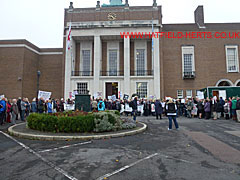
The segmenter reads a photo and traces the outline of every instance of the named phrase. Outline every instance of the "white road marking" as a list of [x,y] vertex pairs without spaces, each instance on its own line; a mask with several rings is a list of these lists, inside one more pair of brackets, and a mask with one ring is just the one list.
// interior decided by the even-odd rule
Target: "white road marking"
[[135,162],[125,166],[117,170],[112,172],[113,173],[109,173],[98,178],[96,179],[99,180],[104,180],[102,179],[110,177],[112,176],[131,167],[143,161],[151,158],[158,155],[158,153],[154,153],[156,154],[153,154],[137,161]]
[[38,153],[31,149],[31,148],[20,142],[14,138],[5,133],[1,131],[0,132],[1,133],[7,137],[14,141],[25,149],[29,151],[31,153],[35,155],[51,167],[66,177],[71,180],[78,180],[78,179],[68,174],[67,172],[53,164],[53,163],[43,157]]
[[177,160],[183,162],[192,164],[196,164],[197,163],[193,162],[181,159],[170,156],[165,155],[163,154],[159,154],[159,156],[161,156],[167,159],[172,159]]
[[53,151],[61,149],[63,149],[76,146],[88,144],[92,143],[92,141],[90,141],[86,142],[80,143],[69,145],[64,146],[51,149],[41,150],[43,151],[38,151],[38,153],[41,153]]
[[153,154],[137,161],[128,165],[125,166],[115,171],[114,171],[111,173],[106,174],[96,179],[97,180],[103,180],[104,178],[108,178],[118,173],[120,173],[120,172],[130,168],[131,167],[132,167],[137,164],[143,161],[151,158],[155,156],[159,156],[158,155],[167,159],[172,159],[180,161],[187,163],[193,164],[197,164],[194,162],[193,162],[181,159],[176,158],[162,154],[158,153],[154,153],[156,154]]

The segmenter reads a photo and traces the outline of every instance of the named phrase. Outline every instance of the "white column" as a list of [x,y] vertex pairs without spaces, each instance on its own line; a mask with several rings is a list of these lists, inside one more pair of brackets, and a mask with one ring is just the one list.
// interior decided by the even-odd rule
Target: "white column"
[[130,78],[130,38],[128,37],[126,38],[124,38],[124,89],[123,94],[126,94],[130,96],[130,92],[131,88],[130,90],[131,85]]
[[[99,35],[95,35],[97,36],[94,36],[94,79],[93,94],[94,96],[94,93],[100,92],[99,85],[100,85],[99,82],[100,73],[101,59],[102,58],[101,55],[101,40]],[[102,93],[104,93],[103,91]]]
[[154,91],[156,98],[161,98],[160,95],[160,84],[161,86],[160,81],[160,55],[159,50],[160,52],[159,45],[159,38],[153,38],[154,44],[154,50],[153,54],[154,60],[153,66],[154,74]]

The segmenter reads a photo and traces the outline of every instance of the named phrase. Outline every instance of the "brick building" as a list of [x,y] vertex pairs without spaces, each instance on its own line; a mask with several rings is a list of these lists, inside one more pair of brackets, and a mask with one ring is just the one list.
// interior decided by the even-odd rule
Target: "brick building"
[[25,40],[0,40],[0,94],[2,94],[9,98],[27,97],[31,99],[37,95],[37,72],[40,71],[41,73],[39,80],[39,89],[52,92],[53,97],[57,97],[58,98],[62,97],[63,91],[63,85],[64,81],[63,76],[64,69],[63,68],[63,55],[62,48],[41,49],[37,47],[31,43]]
[[[118,97],[119,93],[131,95],[136,92],[142,97],[154,96],[158,98],[168,96],[181,98],[195,96],[197,90],[210,86],[240,86],[239,63],[240,23],[204,23],[203,7],[199,6],[194,13],[196,23],[188,24],[162,24],[162,14],[161,7],[153,0],[153,6],[129,6],[128,1],[123,4],[121,0],[111,0],[109,4],[100,5],[99,0],[95,8],[74,8],[72,3],[65,11],[64,26],[63,49],[40,49],[25,40],[7,41],[0,41],[0,69],[7,78],[0,78],[0,93],[10,97],[23,96],[33,97],[36,93],[37,70],[41,70],[40,89],[53,92],[53,97],[59,98],[63,96],[67,99],[76,89],[80,94],[89,91],[91,95],[96,96],[99,92],[104,99],[114,94]],[[66,51],[66,43],[68,31],[70,24],[72,37],[71,50]],[[143,38],[135,36],[120,36],[124,33],[145,33]],[[152,33],[162,36],[152,36]]]

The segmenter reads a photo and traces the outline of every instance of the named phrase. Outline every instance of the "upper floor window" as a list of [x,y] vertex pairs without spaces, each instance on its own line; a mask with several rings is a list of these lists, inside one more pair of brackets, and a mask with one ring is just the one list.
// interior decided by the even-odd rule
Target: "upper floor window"
[[194,51],[194,46],[183,46],[182,49],[182,66],[183,78],[194,78],[195,76],[195,68]]
[[238,51],[238,46],[226,46],[226,54],[227,68],[227,72],[239,72],[239,66]]
[[116,50],[109,50],[109,75],[112,76],[117,76],[118,64],[118,54],[117,56],[118,51]]
[[82,50],[82,64],[83,76],[90,76],[90,70],[91,66],[90,59],[90,50]]
[[145,49],[136,49],[136,66],[137,76],[144,76],[146,71],[145,62]]

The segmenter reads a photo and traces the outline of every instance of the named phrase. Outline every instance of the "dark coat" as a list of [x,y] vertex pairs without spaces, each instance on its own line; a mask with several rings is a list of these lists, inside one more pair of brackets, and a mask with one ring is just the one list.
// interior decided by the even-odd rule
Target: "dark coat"
[[133,110],[137,110],[137,100],[135,99],[131,102],[134,102],[132,104],[132,108]]
[[160,101],[156,100],[155,105],[155,110],[156,114],[162,114],[163,112],[163,110],[162,105]]

